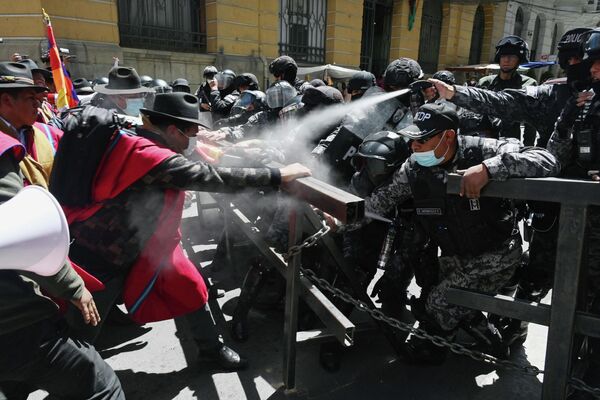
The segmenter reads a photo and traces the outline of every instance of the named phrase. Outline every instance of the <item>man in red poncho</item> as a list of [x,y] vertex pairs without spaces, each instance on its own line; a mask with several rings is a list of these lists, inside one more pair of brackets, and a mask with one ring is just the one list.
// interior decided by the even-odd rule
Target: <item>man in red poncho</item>
[[[197,131],[200,124],[198,98],[186,93],[157,94],[152,109],[141,109],[144,126],[137,128],[137,136],[120,130],[112,139],[94,177],[90,204],[82,207],[66,207],[73,241],[70,257],[102,281],[107,289],[94,296],[102,317],[121,296],[132,319],[139,323],[163,320],[185,315],[189,323],[202,360],[216,361],[223,369],[233,370],[245,367],[247,362],[235,352],[220,342],[207,304],[207,292],[203,279],[196,268],[185,256],[181,248],[179,230],[185,190],[204,191],[232,191],[248,187],[275,186],[310,173],[304,166],[292,165],[281,169],[259,168],[215,168],[203,162],[192,162],[182,155],[194,151]],[[108,87],[114,87],[114,94],[141,86],[137,73],[131,68],[119,67],[117,71],[111,71]],[[97,332],[88,332],[87,337],[92,339]]]

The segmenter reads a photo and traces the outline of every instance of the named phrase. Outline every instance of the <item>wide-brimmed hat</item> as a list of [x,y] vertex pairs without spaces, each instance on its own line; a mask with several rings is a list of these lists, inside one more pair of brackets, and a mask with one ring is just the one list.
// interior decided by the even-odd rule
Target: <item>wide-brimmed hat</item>
[[39,67],[33,60],[29,59],[25,59],[18,62],[25,65],[31,70],[32,74],[37,72],[38,73],[42,74],[46,80],[52,79],[52,72],[46,69],[40,68]]
[[166,117],[181,121],[200,125],[204,127],[209,128],[205,122],[200,119],[199,101],[196,96],[183,92],[177,92],[173,93],[169,93],[157,94],[153,104],[152,109],[143,108],[139,109],[141,113],[148,116],[157,116]]
[[152,89],[142,86],[140,77],[134,68],[128,67],[116,67],[111,69],[108,75],[108,84],[97,85],[93,88],[98,93],[111,95],[112,94],[132,94],[153,93]]
[[399,131],[399,134],[411,140],[420,139],[425,139],[433,136],[443,131],[451,129],[457,131],[459,124],[459,120],[456,111],[445,103],[430,103],[424,105],[419,108],[413,119],[413,124]]
[[0,89],[21,88],[30,88],[40,92],[49,90],[46,87],[40,86],[34,84],[31,71],[29,67],[23,63],[7,62],[0,62]]
[[77,95],[82,95],[93,94],[94,92],[88,80],[84,78],[79,78],[72,81],[73,85],[73,86]]

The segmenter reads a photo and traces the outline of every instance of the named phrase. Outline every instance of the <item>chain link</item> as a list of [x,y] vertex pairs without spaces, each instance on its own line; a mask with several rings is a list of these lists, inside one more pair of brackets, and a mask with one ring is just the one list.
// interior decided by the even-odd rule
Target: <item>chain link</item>
[[[370,308],[366,303],[355,299],[348,294],[333,286],[326,280],[318,277],[311,269],[300,268],[301,273],[321,289],[362,311],[366,312],[374,319],[384,323],[391,327],[411,334],[420,339],[431,341],[435,346],[448,348],[453,353],[467,356],[477,361],[493,364],[507,370],[511,370],[534,376],[545,373],[534,365],[525,366],[508,360],[503,360],[487,354],[469,349],[459,343],[449,341],[444,337],[433,335],[422,329],[417,328],[412,325],[387,316],[379,310]],[[331,231],[325,220],[321,220],[322,227],[314,234],[305,239],[300,245],[291,246],[284,256],[285,260],[297,255],[305,248],[313,246],[324,236]],[[594,388],[577,378],[571,377],[568,384],[575,390],[587,392],[600,399],[600,388]]]
[[322,226],[317,232],[312,235],[308,237],[300,244],[289,247],[288,252],[283,256],[286,261],[292,257],[297,255],[301,253],[302,249],[314,246],[319,240],[329,232],[331,228],[327,224],[327,222],[323,219],[321,222]]
[[439,347],[444,347],[456,354],[465,355],[475,360],[490,363],[506,369],[518,371],[528,375],[536,376],[544,372],[533,365],[525,366],[518,364],[508,360],[502,360],[487,354],[469,349],[458,343],[449,341],[445,338],[440,336],[430,334],[426,331],[387,316],[377,309],[372,309],[363,302],[353,298],[348,294],[332,286],[325,280],[316,276],[313,270],[301,268],[301,272],[313,283],[323,290],[347,303],[351,304],[359,310],[367,313],[374,319],[382,322],[396,329],[413,334],[417,338],[430,341],[435,345]]

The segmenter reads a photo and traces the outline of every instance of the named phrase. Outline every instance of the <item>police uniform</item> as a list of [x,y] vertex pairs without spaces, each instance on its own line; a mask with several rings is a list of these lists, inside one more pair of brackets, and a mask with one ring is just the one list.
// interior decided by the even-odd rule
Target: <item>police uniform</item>
[[[365,210],[382,216],[396,205],[412,197],[415,203],[416,220],[435,244],[441,248],[439,283],[432,289],[427,299],[422,300],[424,315],[417,316],[431,331],[448,333],[456,329],[460,323],[469,321],[474,315],[473,311],[448,304],[446,297],[447,287],[455,286],[493,293],[498,291],[512,276],[521,256],[520,238],[514,224],[513,211],[503,200],[490,198],[469,199],[453,195],[446,195],[446,174],[480,164],[484,164],[493,180],[505,180],[512,177],[540,177],[558,174],[558,164],[553,156],[545,150],[537,148],[525,148],[516,140],[497,140],[457,135],[455,156],[449,161],[440,165],[425,167],[419,164],[415,153],[395,172],[392,183],[377,190],[365,200]],[[420,139],[430,137],[449,129],[457,130],[458,120],[455,112],[443,104],[425,104],[415,116],[415,125],[401,131],[402,135],[412,139]]]
[[[553,153],[560,162],[563,176],[570,178],[588,180],[590,175],[597,175],[600,168],[600,143],[597,138],[600,131],[600,99],[597,94],[580,108],[576,104],[577,94],[568,100],[556,124],[556,128],[548,143],[548,150]],[[600,206],[590,206],[588,216],[585,242],[587,246],[587,280],[588,297],[585,307],[590,311],[596,314],[600,314]],[[584,382],[597,387],[600,367],[600,341],[596,338],[588,338],[587,357],[588,362],[583,377]],[[596,29],[588,33],[587,40],[583,47],[584,51],[583,64],[588,71],[594,61],[600,60],[600,31]],[[590,86],[595,93],[600,93],[600,82],[592,82]]]

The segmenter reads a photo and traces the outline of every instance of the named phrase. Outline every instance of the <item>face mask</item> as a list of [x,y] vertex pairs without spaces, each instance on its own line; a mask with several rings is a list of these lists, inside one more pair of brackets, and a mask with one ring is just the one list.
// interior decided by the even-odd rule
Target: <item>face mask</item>
[[123,110],[127,115],[136,117],[139,115],[139,111],[144,105],[144,99],[142,98],[133,98],[129,99],[130,98],[126,99],[126,106],[124,110]]
[[197,144],[197,137],[191,137],[190,139],[189,137],[188,146],[183,151],[183,155],[187,157],[191,156],[194,152],[196,150]]
[[586,63],[577,63],[579,64],[568,65],[566,69],[567,81],[569,86],[577,90],[581,90],[585,89],[588,85],[589,81],[589,67],[586,67]]
[[444,154],[439,158],[435,157],[435,151],[439,146],[442,142],[445,136],[445,131],[437,146],[432,150],[427,151],[423,152],[414,152],[411,156],[412,159],[420,165],[424,167],[430,167],[438,165],[444,160],[447,153],[449,149],[449,146]]

